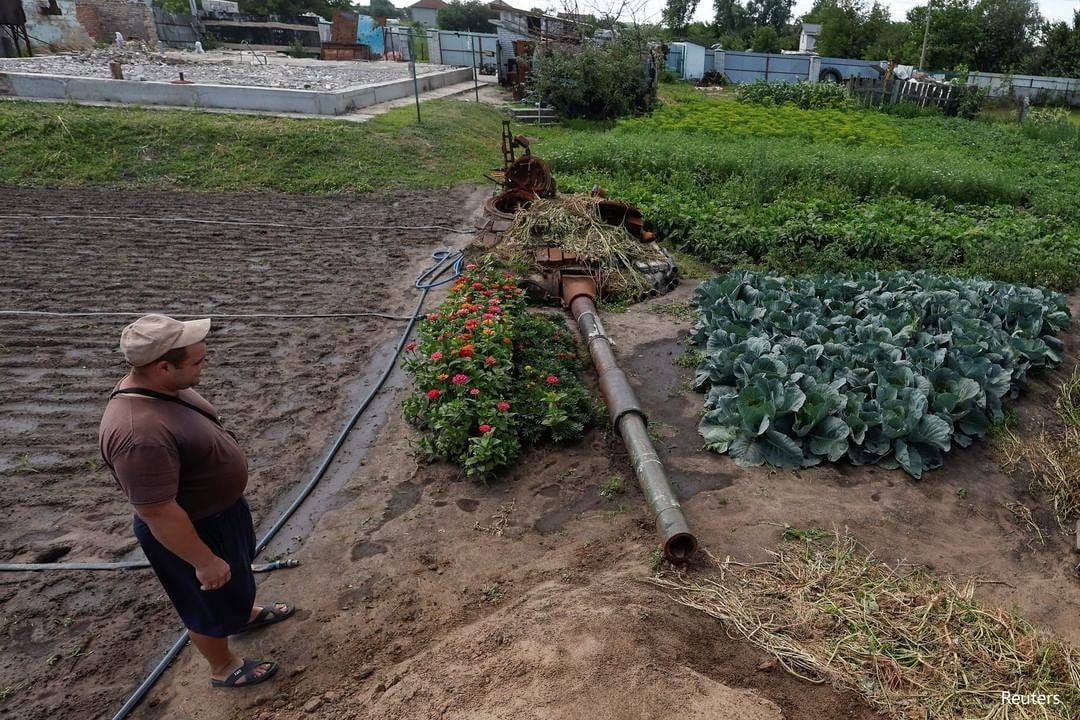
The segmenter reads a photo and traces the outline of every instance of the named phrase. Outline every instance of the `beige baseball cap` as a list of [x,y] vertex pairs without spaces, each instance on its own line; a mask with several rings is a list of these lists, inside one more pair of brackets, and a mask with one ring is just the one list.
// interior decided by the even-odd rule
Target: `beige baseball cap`
[[210,331],[211,319],[207,318],[188,321],[182,321],[160,314],[149,314],[138,319],[123,329],[119,346],[127,362],[136,368],[146,365],[156,360],[170,350],[188,346],[202,341]]

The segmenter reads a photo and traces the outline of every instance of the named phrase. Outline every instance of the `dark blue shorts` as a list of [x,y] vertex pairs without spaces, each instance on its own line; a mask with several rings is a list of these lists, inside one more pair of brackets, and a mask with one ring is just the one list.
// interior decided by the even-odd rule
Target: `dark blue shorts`
[[249,506],[242,496],[233,506],[215,515],[194,521],[195,530],[211,551],[229,563],[232,577],[221,589],[202,591],[193,567],[159,543],[145,522],[136,515],[134,519],[134,532],[147,558],[186,627],[197,633],[214,637],[226,637],[237,632],[249,619],[254,604],[256,588],[251,565],[255,552],[255,535]]

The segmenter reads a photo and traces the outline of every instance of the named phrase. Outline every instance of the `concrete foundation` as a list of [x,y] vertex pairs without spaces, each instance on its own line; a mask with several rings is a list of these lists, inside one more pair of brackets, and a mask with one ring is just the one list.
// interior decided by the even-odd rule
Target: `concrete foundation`
[[[341,115],[365,107],[413,95],[413,82],[410,78],[332,91],[300,90],[246,86],[132,81],[39,74],[0,72],[0,95],[36,99],[55,99],[92,103],[108,102],[138,105],[177,106],[325,115]],[[421,93],[470,80],[473,74],[469,67],[417,76],[417,85]]]

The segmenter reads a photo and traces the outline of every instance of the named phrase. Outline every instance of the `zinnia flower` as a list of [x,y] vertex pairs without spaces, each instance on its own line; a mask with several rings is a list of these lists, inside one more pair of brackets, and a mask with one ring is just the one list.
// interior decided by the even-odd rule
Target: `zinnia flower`
[[559,378],[554,375],[550,375],[546,378],[546,382],[553,385],[559,383]]
[[415,349],[417,347],[417,343],[415,342],[410,342],[405,345],[404,349],[407,351],[411,351]]
[[467,358],[473,356],[474,352],[473,344],[465,344],[458,352],[459,356],[463,358]]
[[482,283],[478,282],[473,282],[472,284],[472,288],[476,290],[482,290],[484,289],[484,285]]
[[431,400],[436,400],[442,393],[436,389],[432,389],[427,392],[427,397]]
[[442,381],[446,381],[449,377],[450,376],[446,373],[439,373],[437,376],[437,380]]
[[469,379],[467,375],[459,373],[453,376],[452,381],[455,385],[459,385],[467,383]]
[[480,389],[475,387],[474,387],[469,390],[469,394],[474,397],[479,395],[480,393]]
[[439,313],[432,313],[428,315],[427,316],[426,320],[433,322],[437,320],[441,317]]
[[495,365],[497,362],[496,358],[492,356],[489,356],[485,358],[485,364],[491,366],[491,365]]
[[504,401],[500,401],[496,406],[499,411],[504,412],[508,411],[511,406],[508,402]]
[[430,356],[432,360],[437,361],[442,359],[443,355],[440,351],[436,351]]
[[466,269],[471,270],[475,270],[478,266],[474,263],[470,263],[466,265]]
[[489,432],[493,429],[490,425],[486,424],[482,424],[478,426],[480,432],[485,434]]

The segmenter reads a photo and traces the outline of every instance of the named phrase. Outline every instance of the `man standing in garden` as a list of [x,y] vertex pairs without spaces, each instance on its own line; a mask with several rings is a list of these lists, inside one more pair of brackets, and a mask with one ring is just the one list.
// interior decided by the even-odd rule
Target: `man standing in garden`
[[261,607],[255,605],[255,583],[251,568],[255,545],[252,517],[243,493],[247,483],[247,459],[234,437],[222,427],[215,408],[194,390],[207,363],[206,337],[210,328],[210,318],[184,322],[162,315],[146,315],[124,328],[119,347],[132,368],[113,390],[98,430],[101,455],[134,508],[134,531],[142,549],[189,632],[192,642],[209,663],[212,686],[233,688],[256,684],[269,679],[279,669],[275,662],[237,658],[230,650],[228,636],[285,620],[295,609],[284,602]]

